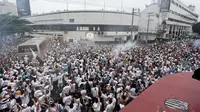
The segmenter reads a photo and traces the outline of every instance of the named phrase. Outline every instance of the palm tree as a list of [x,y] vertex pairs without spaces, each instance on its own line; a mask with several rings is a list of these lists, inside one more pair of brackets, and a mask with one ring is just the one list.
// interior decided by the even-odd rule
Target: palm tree
[[0,31],[1,35],[5,35],[4,36],[8,35],[17,34],[15,33],[22,34],[22,35],[26,32],[31,32],[31,30],[30,26],[27,25],[32,23],[24,19],[22,19],[18,16],[14,15],[10,15],[8,12],[8,14],[4,14],[0,15]]

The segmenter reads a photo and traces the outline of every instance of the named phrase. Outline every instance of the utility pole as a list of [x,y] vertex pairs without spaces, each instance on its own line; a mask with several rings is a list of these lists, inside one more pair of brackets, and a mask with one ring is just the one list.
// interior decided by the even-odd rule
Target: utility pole
[[104,12],[106,9],[105,10],[106,6],[105,0],[104,1]]
[[84,0],[84,10],[86,10],[86,0]]
[[133,7],[132,12],[132,16],[131,29],[131,37],[133,41],[133,27],[134,19],[135,9]]
[[68,0],[66,0],[66,8],[68,11]]
[[149,31],[150,21],[153,21],[149,18],[154,15],[151,15],[154,13],[152,12],[148,13],[146,14],[148,14],[147,27],[146,40],[147,43],[148,35]]

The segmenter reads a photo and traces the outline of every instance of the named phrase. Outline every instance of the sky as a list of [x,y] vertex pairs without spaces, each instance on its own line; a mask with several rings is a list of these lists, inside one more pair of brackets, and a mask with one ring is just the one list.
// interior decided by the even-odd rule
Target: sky
[[[150,3],[154,0],[30,0],[31,6],[31,10],[32,14],[38,14],[50,12],[54,12],[59,10],[61,11],[66,9],[71,10],[78,10],[89,9],[100,10],[105,8],[107,10],[119,10],[119,11],[123,10],[126,12],[131,12],[132,10],[132,8],[140,8],[141,12],[144,8],[145,10],[145,5],[151,4]],[[196,11],[195,11],[199,16],[200,14],[200,0],[179,0],[182,1],[184,4],[189,5],[191,4],[196,6]],[[7,1],[13,2],[17,1],[15,0],[9,0]],[[86,5],[84,5],[84,1],[86,1]],[[200,21],[200,18],[199,19]]]

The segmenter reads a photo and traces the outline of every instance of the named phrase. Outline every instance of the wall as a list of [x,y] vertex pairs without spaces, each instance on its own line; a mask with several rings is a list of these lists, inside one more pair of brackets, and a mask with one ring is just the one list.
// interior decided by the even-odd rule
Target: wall
[[147,39],[146,38],[146,34],[142,33],[144,34],[140,34],[140,39],[145,40],[154,40],[156,39],[156,34],[148,34],[148,35]]
[[[191,13],[196,14],[196,13],[193,12],[188,8],[188,6],[185,5],[183,3],[178,0],[172,0],[171,5],[170,5],[170,10],[176,11],[176,12],[184,15],[188,17],[189,17],[197,20],[197,21],[198,17],[195,17],[195,16],[184,10],[183,10],[183,8],[191,12]],[[173,1],[178,4],[179,6],[181,6],[181,7],[176,6],[175,4],[173,4]],[[182,7],[182,8],[181,8]]]
[[[132,18],[132,14],[130,13],[119,12],[105,11],[68,11],[64,12],[60,12],[47,14],[40,15],[36,15],[23,17],[23,19],[26,19],[32,22],[34,23],[32,24],[98,24],[115,25],[130,25],[131,23]],[[138,25],[139,20],[139,16],[135,15],[134,18],[134,25]],[[74,20],[74,22],[69,20]]]
[[146,9],[141,12],[139,23],[139,33],[145,33],[147,32],[148,18],[148,13],[149,13],[153,12],[153,14],[151,14],[149,24],[149,33],[156,33],[159,22],[159,17],[158,19],[159,13],[159,8],[157,4],[152,4],[150,5],[146,8]]

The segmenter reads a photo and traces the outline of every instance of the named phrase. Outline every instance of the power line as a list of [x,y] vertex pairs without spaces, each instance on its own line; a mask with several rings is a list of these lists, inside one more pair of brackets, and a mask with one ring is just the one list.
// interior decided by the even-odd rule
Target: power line
[[[16,19],[18,16],[14,16],[15,14],[17,14],[17,12],[15,12],[13,15],[11,15],[11,18],[5,21],[2,26],[0,26],[0,28],[2,28],[5,27],[8,24],[13,21],[13,20]],[[14,17],[13,16],[14,16]]]

